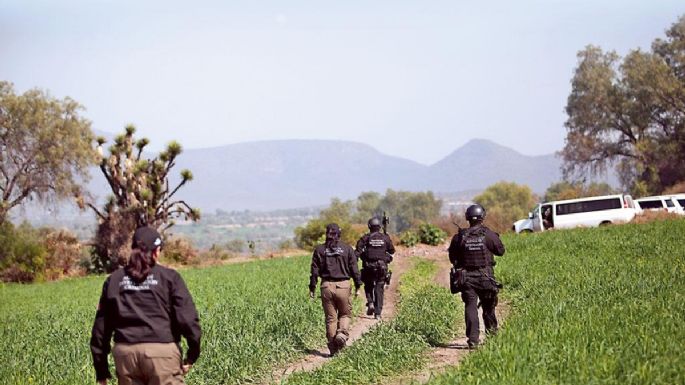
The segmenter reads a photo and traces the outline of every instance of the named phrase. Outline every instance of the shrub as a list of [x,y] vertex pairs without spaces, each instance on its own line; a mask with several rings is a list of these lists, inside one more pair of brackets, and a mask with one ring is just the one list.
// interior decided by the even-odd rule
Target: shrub
[[77,267],[82,254],[82,247],[76,236],[67,230],[63,230],[49,231],[45,236],[43,242],[46,250],[45,267],[45,279],[50,280],[54,280],[70,274]]
[[47,252],[40,238],[38,231],[32,228],[29,224],[25,223],[16,228],[11,223],[7,221],[0,225],[0,280],[7,282],[31,282],[44,279],[45,263]]
[[429,245],[436,246],[444,242],[447,237],[447,233],[442,230],[436,226],[428,223],[424,223],[419,225],[418,232],[418,236],[421,243]]
[[240,239],[234,239],[226,243],[225,248],[229,251],[233,252],[234,253],[241,253],[245,251],[246,243],[244,240]]
[[167,261],[176,263],[185,264],[192,263],[195,258],[197,258],[197,253],[191,241],[182,237],[176,237],[165,242],[162,252],[162,258]]
[[674,194],[685,193],[685,181],[683,181],[675,184],[665,189],[663,193],[665,195]]
[[631,223],[644,224],[653,222],[658,221],[663,221],[671,219],[678,219],[683,218],[679,215],[674,213],[670,213],[665,211],[659,211],[647,210],[642,213],[635,216],[631,222]]
[[281,250],[290,250],[296,247],[292,239],[285,239],[279,243],[278,248]]
[[400,239],[400,244],[405,246],[408,247],[412,247],[419,243],[420,239],[418,235],[415,232],[411,231],[406,231],[401,234]]
[[[325,230],[326,226],[329,222],[319,219],[313,219],[304,226],[298,227],[295,230],[295,242],[298,247],[305,249],[311,249],[325,241]],[[357,224],[353,225],[346,222],[337,222],[341,229],[341,240],[350,245],[354,246],[359,238],[363,235],[366,230],[366,226]]]

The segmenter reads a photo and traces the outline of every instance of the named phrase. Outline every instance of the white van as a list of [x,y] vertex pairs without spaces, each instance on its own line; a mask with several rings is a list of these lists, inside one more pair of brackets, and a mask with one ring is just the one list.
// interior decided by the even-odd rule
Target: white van
[[685,193],[681,194],[677,194],[669,196],[674,200],[674,201],[679,208],[681,214],[685,216]]
[[628,222],[634,218],[636,214],[635,205],[630,195],[617,194],[612,195],[548,202],[539,204],[529,215],[528,219],[520,220],[514,223],[513,229],[516,233],[548,230],[552,228],[559,229],[581,227],[595,227],[607,224]]
[[640,198],[636,200],[636,208],[640,214],[645,210],[656,211],[664,211],[678,214],[685,215],[683,208],[685,203],[685,194],[678,194],[674,196],[666,195],[668,196],[653,196]]
[[665,211],[671,213],[679,213],[682,211],[679,207],[680,205],[677,200],[669,196],[652,196],[640,198],[636,200],[636,208],[639,214],[646,210],[655,211]]

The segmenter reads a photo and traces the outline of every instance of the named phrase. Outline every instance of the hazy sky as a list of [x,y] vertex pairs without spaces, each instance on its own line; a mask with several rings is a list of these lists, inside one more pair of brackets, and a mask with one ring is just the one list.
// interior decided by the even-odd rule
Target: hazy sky
[[564,109],[577,52],[589,43],[616,50],[622,54],[635,47],[649,48],[649,44],[685,12],[685,0],[602,0],[436,1],[148,1],[98,0],[64,1],[0,0],[0,79],[12,81],[20,92],[33,87],[48,89],[55,97],[71,96],[84,105],[95,129],[115,132],[131,121],[158,146],[174,138],[193,148],[256,140],[301,138],[354,140],[367,143],[384,152],[432,164],[472,138],[487,138],[530,155],[554,152],[564,146]]

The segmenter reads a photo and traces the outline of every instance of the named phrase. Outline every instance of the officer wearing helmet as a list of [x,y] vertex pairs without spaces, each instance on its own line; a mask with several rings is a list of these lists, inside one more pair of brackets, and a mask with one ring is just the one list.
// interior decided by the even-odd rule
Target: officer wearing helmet
[[368,222],[368,226],[370,233],[366,234],[359,239],[356,245],[356,251],[358,258],[362,260],[362,268],[361,277],[364,284],[364,288],[367,302],[367,315],[373,315],[377,319],[381,318],[384,296],[384,287],[386,283],[386,277],[388,274],[388,264],[392,262],[395,249],[393,244],[389,236],[381,232],[382,221],[377,217],[373,217]]
[[498,326],[495,310],[498,301],[497,294],[501,285],[495,280],[493,268],[495,264],[494,255],[501,256],[506,252],[498,234],[483,225],[486,212],[482,206],[475,204],[468,207],[465,214],[466,218],[470,225],[468,229],[461,230],[453,237],[448,250],[450,261],[456,269],[462,269],[464,279],[461,288],[461,296],[465,306],[466,335],[469,348],[475,348],[479,343],[479,321],[477,308],[479,299],[483,310],[483,317],[486,333],[492,334],[496,333]]

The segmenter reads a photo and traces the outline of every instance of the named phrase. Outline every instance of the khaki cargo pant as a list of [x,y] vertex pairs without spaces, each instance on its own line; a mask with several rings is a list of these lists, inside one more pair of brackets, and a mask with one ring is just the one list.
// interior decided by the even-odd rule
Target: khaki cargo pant
[[175,343],[142,343],[134,344],[116,343],[112,351],[119,385],[180,385],[185,384],[181,366],[181,354],[178,347]]
[[321,294],[322,302],[326,323],[326,334],[328,342],[331,343],[336,334],[339,333],[349,336],[349,331],[351,320],[351,285],[349,280],[337,282],[325,281],[321,283]]

